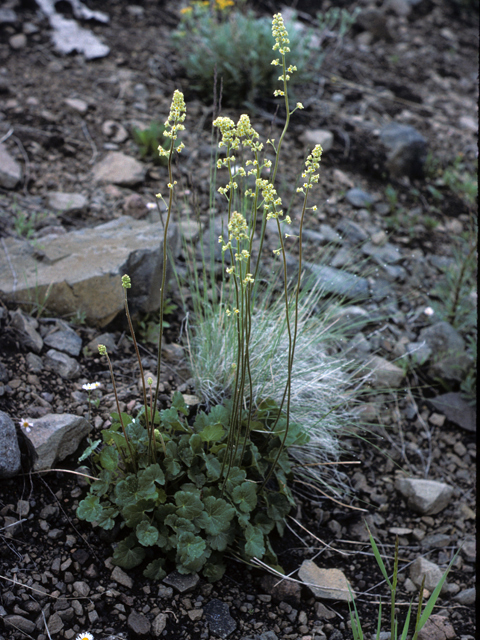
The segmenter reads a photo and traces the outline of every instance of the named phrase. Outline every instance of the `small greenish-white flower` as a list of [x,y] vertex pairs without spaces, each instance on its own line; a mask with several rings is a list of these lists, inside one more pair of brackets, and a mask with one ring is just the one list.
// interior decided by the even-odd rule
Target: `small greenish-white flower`
[[237,241],[243,238],[248,239],[247,230],[247,223],[245,218],[240,212],[234,211],[231,215],[230,220],[228,224],[228,228],[230,236],[234,237]]
[[105,345],[98,344],[98,350],[100,355],[105,356],[107,355],[107,349]]
[[280,13],[273,15],[272,28],[272,34],[275,40],[275,45],[273,46],[273,50],[278,50],[281,55],[290,52],[290,48],[288,46],[290,43],[287,30],[285,27],[282,15]]
[[148,377],[147,379],[147,383],[150,387],[151,385],[152,387],[153,381],[152,377]]
[[101,385],[101,383],[97,381],[98,382],[90,383],[86,383],[82,385],[82,388],[87,391],[91,391],[96,389],[100,387]]
[[81,632],[76,638],[76,640],[94,640],[94,636],[88,632]]
[[434,315],[435,312],[434,312],[433,308],[429,307],[426,307],[423,312],[425,315],[430,316]]
[[122,278],[122,287],[125,289],[131,288],[131,280],[129,276],[127,275],[123,275]]
[[30,433],[32,428],[34,427],[33,423],[24,418],[25,419],[20,420],[20,427],[25,430],[26,433]]
[[304,107],[302,103],[301,102],[297,102],[296,107],[298,109],[304,109]]

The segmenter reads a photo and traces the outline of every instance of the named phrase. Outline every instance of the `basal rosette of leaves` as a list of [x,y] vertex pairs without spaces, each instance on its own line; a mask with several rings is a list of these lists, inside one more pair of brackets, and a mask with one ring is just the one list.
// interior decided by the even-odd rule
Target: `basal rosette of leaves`
[[[155,413],[155,463],[148,462],[149,438],[142,412],[137,418],[121,414],[131,449],[127,446],[118,414],[111,415],[116,422],[102,432],[103,446],[100,452],[90,451],[98,473],[98,479],[91,484],[88,495],[81,501],[77,510],[78,517],[110,531],[118,520],[129,534],[115,547],[113,563],[127,570],[145,564],[144,576],[158,581],[166,575],[165,563],[170,560],[181,574],[200,572],[210,581],[219,580],[225,571],[224,555],[228,553],[247,562],[255,557],[275,567],[278,563],[269,538],[272,532],[283,533],[285,517],[295,504],[288,483],[292,475],[290,462],[286,448],[278,455],[286,421],[278,415],[278,408],[272,400],[264,401],[250,421],[250,434],[241,456],[237,456],[228,470],[222,464],[226,456],[230,407],[228,403],[214,407],[209,413],[199,412],[191,425],[187,419],[189,411],[180,392],[175,392],[171,408]],[[297,425],[290,423],[288,445],[304,444],[307,437]],[[276,460],[272,478],[264,487],[264,480]]]

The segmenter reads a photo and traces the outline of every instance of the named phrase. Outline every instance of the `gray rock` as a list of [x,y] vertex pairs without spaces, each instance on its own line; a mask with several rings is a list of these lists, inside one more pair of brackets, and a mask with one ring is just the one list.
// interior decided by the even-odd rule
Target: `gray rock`
[[368,235],[364,229],[358,224],[353,221],[346,218],[342,218],[335,228],[337,232],[341,234],[348,239],[351,243],[360,243],[366,241],[368,237]]
[[205,618],[208,623],[211,634],[218,636],[221,638],[227,638],[237,627],[236,621],[231,617],[228,605],[215,598],[205,604],[204,613]]
[[343,573],[338,569],[323,569],[319,567],[311,560],[304,560],[298,572],[299,578],[305,583],[317,598],[350,602],[355,596],[353,589]]
[[[439,566],[423,557],[419,557],[411,564],[409,573],[410,578],[416,587],[420,589],[424,575],[425,577],[425,587],[429,592],[433,591],[441,579],[443,574],[443,572]],[[444,583],[443,591],[446,583]]]
[[4,618],[5,625],[8,629],[12,629],[19,630],[27,634],[32,634],[36,627],[35,623],[24,617],[19,615],[9,615]]
[[81,115],[85,115],[88,110],[88,103],[82,99],[76,98],[68,98],[64,100],[64,104],[72,111],[80,114]]
[[462,590],[453,598],[453,600],[463,605],[471,605],[475,603],[476,597],[476,591],[475,586],[471,588]]
[[415,479],[398,477],[396,483],[396,489],[407,501],[408,507],[422,515],[433,515],[438,513],[447,507],[453,495],[453,488],[445,483],[431,480]]
[[177,571],[173,571],[173,572],[167,575],[163,580],[164,583],[174,588],[181,593],[185,593],[195,588],[198,583],[200,578],[199,578],[198,574],[185,575],[181,574]]
[[362,247],[362,252],[374,259],[379,264],[383,266],[386,264],[390,265],[395,263],[402,259],[402,255],[397,247],[388,242],[381,246],[377,246],[371,242],[367,242]]
[[437,533],[435,534],[431,534],[422,539],[420,543],[422,550],[426,550],[438,548],[443,548],[451,544],[451,536],[441,533]]
[[166,626],[167,622],[167,616],[163,613],[159,613],[153,621],[152,626],[152,632],[155,637],[161,637],[162,634]]
[[324,265],[316,265],[312,263],[304,262],[304,267],[308,275],[309,273],[314,276],[318,284],[322,287],[325,292],[343,296],[350,299],[359,299],[368,297],[369,291],[368,281],[365,278],[357,276],[346,271],[337,269]]
[[10,314],[11,320],[11,326],[15,329],[20,340],[24,347],[38,353],[43,349],[43,341],[40,335],[36,330],[38,326],[38,322],[20,310],[18,310]]
[[[94,33],[84,28],[79,26],[75,20],[65,18],[55,10],[54,0],[36,0],[41,11],[47,16],[52,30],[51,37],[53,43],[56,50],[63,55],[67,55],[75,51],[82,54],[88,60],[104,57],[109,54],[110,49],[99,40]],[[75,0],[72,4],[78,12],[82,4]],[[100,15],[104,18],[106,16],[97,10],[95,18],[98,20]],[[80,10],[81,17],[86,17],[84,11]],[[83,9],[87,10],[86,5]]]
[[17,15],[13,9],[7,8],[0,8],[0,24],[14,24],[16,23],[18,19]]
[[21,456],[15,426],[10,417],[4,412],[0,410],[0,479],[4,479],[12,477],[21,471]]
[[427,362],[432,355],[432,351],[430,347],[424,342],[412,342],[406,344],[406,351],[412,360],[414,362],[421,365]]
[[83,195],[79,193],[49,192],[47,199],[48,208],[64,213],[64,212],[75,213],[80,213],[85,211],[87,206],[87,198]]
[[301,138],[304,143],[310,147],[320,144],[322,147],[323,152],[328,152],[333,146],[334,140],[334,136],[332,132],[328,130],[320,129],[315,129],[311,130],[307,130],[302,134]]
[[463,351],[465,347],[465,341],[455,328],[445,321],[441,321],[436,323],[421,330],[419,336],[419,341],[425,341],[432,351],[438,356],[442,354],[448,354]]
[[326,224],[320,224],[319,230],[324,239],[328,243],[339,244],[343,244],[343,239],[330,225]]
[[23,33],[13,34],[9,39],[9,43],[10,47],[14,50],[20,50],[26,47],[27,43],[27,38],[25,34]]
[[33,445],[38,456],[35,466],[35,470],[50,469],[57,462],[76,452],[82,440],[90,432],[91,426],[83,417],[69,414],[49,414],[41,418],[32,420],[33,425],[28,436]]
[[132,611],[128,617],[127,624],[129,628],[135,635],[140,636],[145,636],[149,634],[151,629],[151,625],[149,621],[146,616],[142,613],[137,613],[136,611]]
[[26,362],[29,369],[32,373],[38,373],[43,370],[44,367],[42,358],[39,356],[29,352],[26,356]]
[[373,355],[368,357],[364,364],[364,365],[370,372],[368,378],[374,388],[384,388],[388,389],[395,388],[399,388],[402,384],[405,377],[405,373],[404,370],[380,356]]
[[348,305],[344,306],[341,306],[332,313],[329,317],[329,322],[335,330],[340,329],[342,334],[349,335],[355,334],[368,324],[371,320],[371,316],[369,312],[361,307],[354,305]]
[[381,129],[380,134],[380,139],[386,149],[387,157],[386,166],[392,176],[398,177],[402,176],[419,177],[423,175],[423,168],[427,154],[427,143],[424,137],[412,126],[394,123],[390,123]]
[[451,421],[467,431],[476,432],[476,410],[465,401],[459,393],[450,392],[428,400],[428,403],[433,406],[436,410],[441,412]]
[[370,194],[366,192],[359,188],[352,188],[347,191],[346,195],[346,199],[350,204],[356,208],[367,208],[373,205],[376,199]]
[[0,383],[4,383],[8,382],[9,378],[8,372],[4,364],[0,361]]
[[112,572],[111,577],[114,581],[130,589],[133,587],[133,579],[119,567],[115,566]]
[[432,364],[429,370],[429,375],[435,379],[440,379],[447,382],[455,382],[459,383],[463,381],[473,365],[473,361],[471,357],[464,352],[463,353],[459,353],[448,355]]
[[20,181],[22,177],[22,170],[20,166],[9,153],[4,145],[0,142],[0,187],[7,189],[14,189]]
[[110,333],[103,333],[90,341],[86,346],[88,351],[93,354],[98,354],[98,345],[104,345],[107,349],[108,353],[110,354],[114,352],[116,348],[116,343],[114,335]]
[[75,357],[80,354],[82,346],[82,340],[72,329],[66,328],[48,334],[44,339],[44,344],[51,347],[56,350],[63,352]]
[[[147,313],[158,310],[160,299],[159,293],[163,258],[163,228],[161,222],[151,224],[124,216],[105,224],[69,233],[62,237],[45,239],[42,243],[43,259],[39,260],[26,243],[8,237],[5,242],[11,263],[16,272],[22,275],[14,288],[11,276],[11,270],[6,260],[5,252],[0,252],[0,298],[6,302],[25,301],[36,292],[42,299],[51,285],[48,301],[49,310],[58,316],[75,314],[79,310],[84,310],[88,324],[104,326],[124,309],[124,296],[120,277],[126,273],[132,278],[132,288],[129,292],[129,303],[132,312],[138,311]],[[170,246],[175,248],[177,240],[177,229],[175,225],[170,225],[168,241]]]
[[146,166],[135,159],[120,152],[112,151],[105,156],[105,158],[95,165],[92,169],[92,178],[94,183],[103,184],[113,183],[122,186],[132,186],[141,183],[145,180],[146,172]]
[[76,377],[80,374],[80,366],[77,361],[66,354],[50,348],[45,355],[45,366],[53,371],[65,379],[72,379]]

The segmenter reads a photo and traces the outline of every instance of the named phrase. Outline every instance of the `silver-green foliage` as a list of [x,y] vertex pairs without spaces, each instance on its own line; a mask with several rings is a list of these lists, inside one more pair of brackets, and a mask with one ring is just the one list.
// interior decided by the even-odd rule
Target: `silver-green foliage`
[[[198,5],[183,15],[180,24],[172,38],[192,87],[204,98],[211,100],[214,94],[214,83],[216,78],[218,91],[222,81],[222,104],[226,106],[238,106],[244,103],[251,103],[263,96],[270,95],[276,87],[278,72],[270,63],[270,54],[274,41],[272,37],[270,19],[257,17],[251,9],[243,13],[234,9],[220,18],[207,7]],[[301,72],[293,79],[292,84],[301,84],[312,80],[313,74],[319,70],[327,49],[320,49],[319,38],[312,29],[299,30],[287,21],[286,25],[290,35],[290,45],[292,56]],[[346,10],[332,9],[324,14],[317,14],[319,33],[328,35],[328,42],[337,41],[345,34],[355,19],[355,14],[349,14]]]

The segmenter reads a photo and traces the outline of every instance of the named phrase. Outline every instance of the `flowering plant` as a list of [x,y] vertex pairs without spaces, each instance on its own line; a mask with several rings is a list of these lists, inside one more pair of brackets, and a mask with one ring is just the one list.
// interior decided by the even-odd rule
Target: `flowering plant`
[[[280,13],[273,17],[272,33],[277,57],[273,62],[281,88],[274,94],[283,98],[287,115],[281,137],[267,141],[275,156],[274,162],[264,157],[264,146],[246,113],[236,123],[228,117],[217,117],[212,125],[220,131],[219,148],[226,153],[218,159],[217,168],[227,172],[227,182],[218,189],[224,200],[227,217],[226,232],[219,237],[224,258],[221,311],[223,319],[218,326],[235,336],[228,354],[230,377],[227,395],[207,412],[192,415],[181,393],[174,393],[170,408],[158,410],[161,358],[161,338],[166,295],[167,241],[164,245],[156,382],[146,379],[129,311],[127,293],[133,284],[127,274],[122,277],[126,312],[143,384],[143,408],[135,418],[121,411],[110,358],[104,345],[99,345],[99,355],[106,357],[112,378],[117,410],[108,429],[102,431],[102,448],[92,445],[88,450],[99,476],[77,508],[77,516],[110,531],[118,520],[130,533],[115,546],[113,561],[127,570],[147,561],[144,575],[155,580],[164,577],[168,560],[182,573],[202,572],[210,581],[220,578],[226,568],[223,559],[226,552],[246,561],[261,560],[280,569],[270,540],[274,532],[283,534],[285,518],[295,503],[288,483],[292,478],[292,463],[287,450],[304,445],[310,437],[303,425],[291,417],[293,365],[299,330],[299,301],[302,265],[301,235],[311,187],[317,182],[322,149],[318,144],[308,156],[298,192],[301,197],[299,220],[299,275],[291,288],[288,281],[284,226],[292,223],[276,187],[280,153],[292,114],[303,106],[298,102],[291,110],[287,86],[296,68],[286,62],[291,42]],[[283,324],[285,339],[279,357],[286,374],[274,400],[269,394],[255,395],[255,369],[253,365],[255,306],[265,293],[261,285],[261,267],[267,224],[274,226],[278,242],[273,261],[283,281]],[[186,107],[182,92],[175,91],[163,135],[171,141],[168,149],[159,145],[159,153],[169,162],[164,237],[171,223],[175,183],[171,158],[185,146],[176,142],[184,127]],[[260,243],[253,241],[260,227]]]

